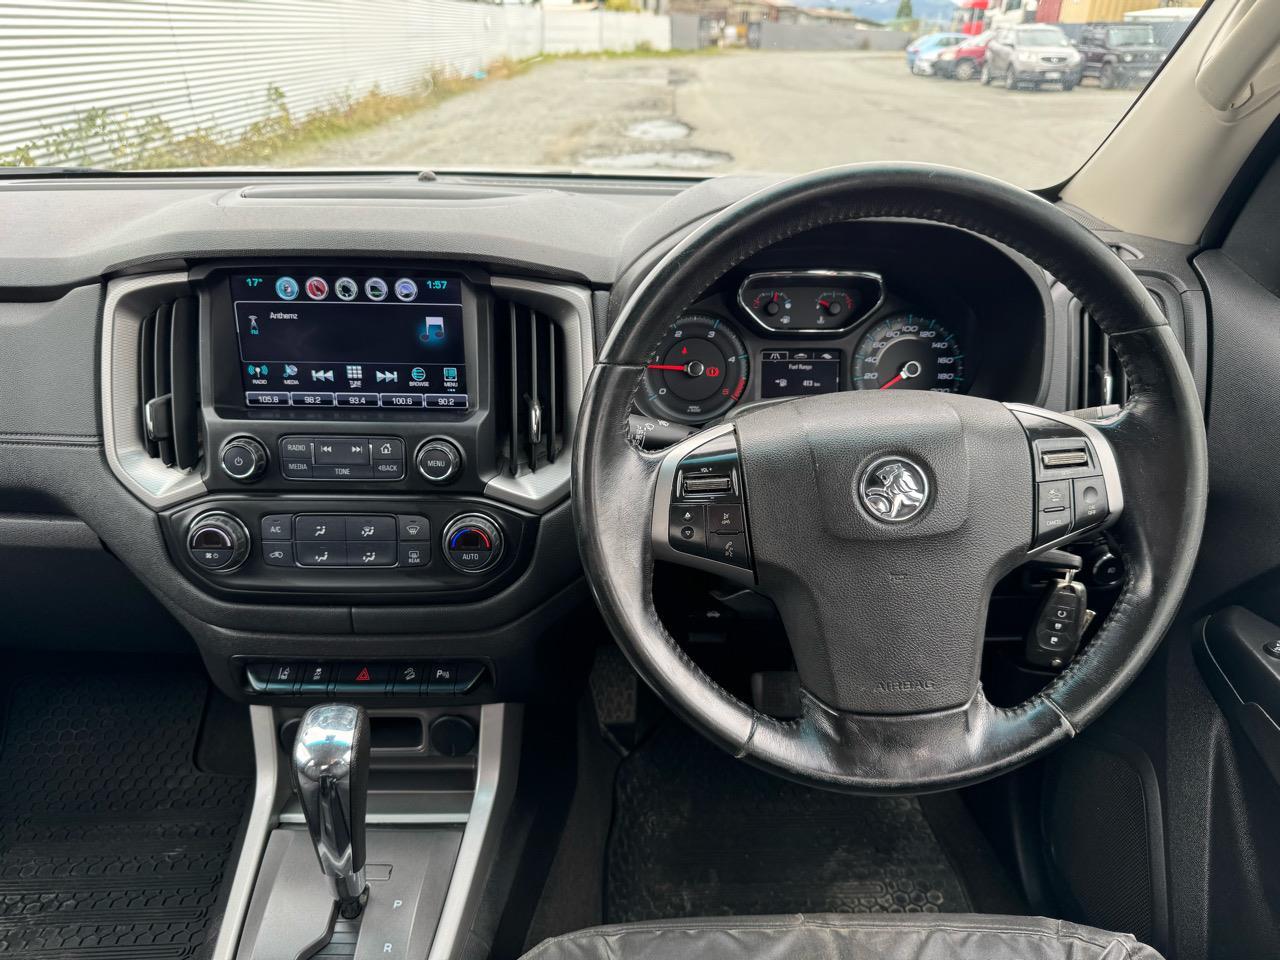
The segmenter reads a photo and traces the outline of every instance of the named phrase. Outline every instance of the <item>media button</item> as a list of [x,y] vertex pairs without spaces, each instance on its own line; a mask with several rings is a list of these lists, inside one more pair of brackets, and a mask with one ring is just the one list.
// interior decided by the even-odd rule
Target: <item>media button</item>
[[327,392],[293,392],[291,396],[292,405],[304,407],[334,406],[334,394]]
[[314,463],[318,465],[323,464],[368,464],[370,460],[370,441],[362,438],[315,438],[314,443]]
[[383,393],[381,396],[381,406],[386,407],[396,408],[421,407],[423,404],[422,395],[418,394],[392,393]]
[[290,393],[282,391],[246,391],[245,396],[246,406],[288,406],[290,402]]
[[312,467],[310,463],[306,461],[294,460],[284,460],[281,465],[282,474],[288,479],[311,479],[312,475]]
[[350,393],[344,392],[335,394],[336,405],[346,407],[379,407],[379,393]]

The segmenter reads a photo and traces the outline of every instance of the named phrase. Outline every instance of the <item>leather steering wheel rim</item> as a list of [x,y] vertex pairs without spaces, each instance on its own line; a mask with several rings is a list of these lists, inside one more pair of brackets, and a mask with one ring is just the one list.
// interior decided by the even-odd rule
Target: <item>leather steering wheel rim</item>
[[[1013,768],[1082,730],[1129,686],[1160,643],[1185,592],[1199,544],[1207,493],[1207,458],[1202,409],[1183,352],[1164,318],[1134,274],[1095,236],[1053,205],[1025,191],[977,174],[925,164],[856,164],[807,174],[770,186],[710,217],[664,257],[628,299],[587,385],[574,440],[573,504],[584,568],[601,612],[635,669],[677,714],[726,750],[770,772],[823,788],[866,793],[925,792],[970,784]],[[1067,286],[1112,341],[1132,391],[1120,414],[1094,425],[1114,451],[1127,504],[1116,528],[1128,574],[1112,611],[1085,649],[1041,692],[1013,708],[993,706],[977,684],[967,703],[942,709],[884,715],[844,711],[803,692],[801,718],[783,722],[761,714],[720,687],[694,664],[665,629],[654,608],[650,510],[663,454],[642,451],[631,441],[626,421],[647,360],[664,327],[720,276],[758,251],[808,230],[842,221],[901,218],[954,226],[994,240],[1022,254]]]

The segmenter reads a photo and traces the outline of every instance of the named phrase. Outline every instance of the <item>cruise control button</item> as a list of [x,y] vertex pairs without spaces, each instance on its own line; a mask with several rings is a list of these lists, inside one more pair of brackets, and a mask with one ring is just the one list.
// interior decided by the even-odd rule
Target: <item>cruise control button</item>
[[293,539],[293,532],[292,528],[293,520],[292,515],[285,514],[281,515],[269,515],[262,518],[261,523],[262,540],[271,541],[276,540],[287,541]]
[[1102,476],[1073,480],[1074,498],[1075,528],[1080,529],[1105,520],[1109,511],[1105,484]]
[[275,541],[268,541],[263,543],[263,558],[266,565],[282,567],[290,567],[294,565],[293,544],[289,542]]
[[355,567],[369,567],[394,566],[397,559],[396,543],[392,541],[370,541],[368,542],[347,542],[346,547],[346,559],[347,565]]
[[1071,511],[1067,506],[1040,511],[1037,515],[1036,528],[1037,545],[1042,545],[1067,533],[1071,524]]
[[391,674],[390,666],[386,664],[366,663],[341,663],[335,668],[330,689],[334,693],[361,694],[380,694],[384,692]]
[[741,534],[744,530],[744,521],[743,508],[738,505],[727,505],[723,506],[712,504],[707,507],[708,519],[708,528],[710,532],[722,534]]
[[295,518],[295,539],[300,542],[323,541],[342,541],[346,539],[346,533],[345,518],[341,516],[310,515],[303,515]]
[[347,516],[345,520],[345,539],[349,542],[384,541],[395,540],[397,536],[397,526],[395,518],[391,516]]
[[295,551],[298,564],[305,566],[345,566],[347,561],[347,552],[345,543],[337,543],[317,542],[315,543],[299,543],[295,545]]
[[1044,511],[1069,506],[1072,498],[1071,480],[1056,480],[1037,483],[1037,510]]
[[430,537],[430,527],[429,522],[425,517],[417,515],[401,515],[397,517],[399,539],[413,541],[427,541]]
[[429,562],[429,545],[425,543],[415,543],[400,543],[398,549],[398,562],[401,567],[423,567]]
[[745,538],[742,534],[730,534],[714,533],[708,538],[707,549],[708,558],[721,562],[744,568],[751,566]]
[[337,464],[360,465],[369,464],[371,460],[369,440],[360,438],[316,438],[314,442],[314,464]]

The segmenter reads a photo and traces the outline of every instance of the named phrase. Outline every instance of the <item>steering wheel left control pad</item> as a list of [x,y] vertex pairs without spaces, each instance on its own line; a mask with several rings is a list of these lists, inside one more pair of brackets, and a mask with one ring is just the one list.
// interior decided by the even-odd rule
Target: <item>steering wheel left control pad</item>
[[659,470],[653,508],[652,543],[655,556],[750,584],[755,584],[739,452],[733,426],[725,425],[698,434],[668,451]]

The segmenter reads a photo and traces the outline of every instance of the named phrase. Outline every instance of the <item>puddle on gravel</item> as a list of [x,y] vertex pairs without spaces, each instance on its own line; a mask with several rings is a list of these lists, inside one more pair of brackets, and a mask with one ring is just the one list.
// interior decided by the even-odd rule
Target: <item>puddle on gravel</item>
[[690,148],[681,150],[658,150],[588,156],[581,157],[581,163],[588,167],[624,170],[653,168],[687,170],[705,169],[729,163],[733,158],[731,154],[719,151]]
[[688,125],[671,118],[656,118],[636,122],[629,125],[625,132],[627,136],[636,139],[648,141],[667,141],[683,139],[690,135],[691,129]]

